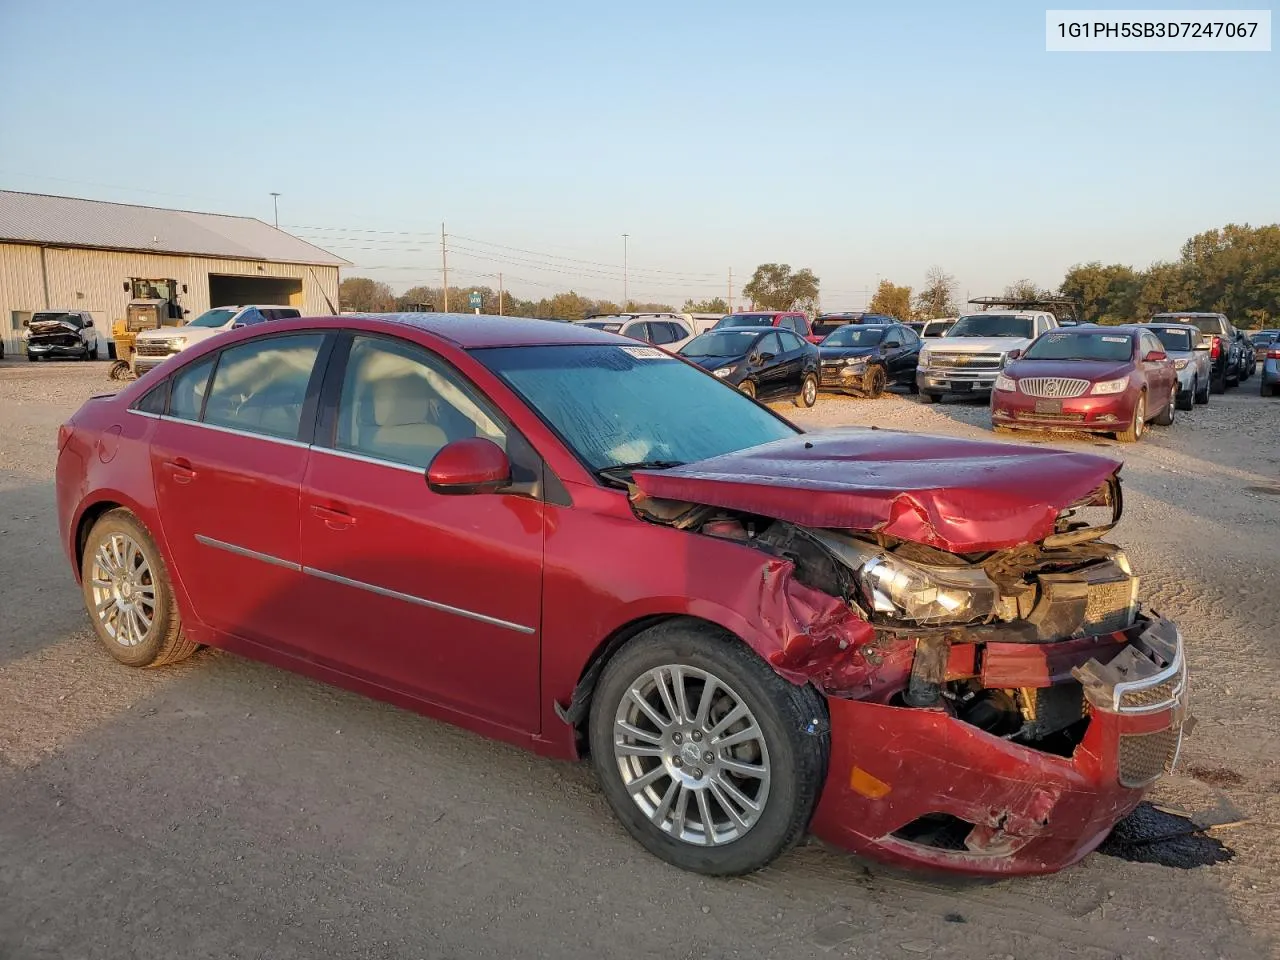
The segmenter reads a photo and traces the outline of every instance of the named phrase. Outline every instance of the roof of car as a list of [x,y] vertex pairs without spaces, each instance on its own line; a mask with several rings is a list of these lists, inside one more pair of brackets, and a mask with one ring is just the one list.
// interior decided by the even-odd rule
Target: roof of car
[[635,343],[619,336],[578,323],[565,323],[539,319],[485,315],[442,313],[356,313],[330,318],[339,326],[344,319],[378,319],[411,327],[451,341],[464,349],[487,347],[568,344],[598,344]]

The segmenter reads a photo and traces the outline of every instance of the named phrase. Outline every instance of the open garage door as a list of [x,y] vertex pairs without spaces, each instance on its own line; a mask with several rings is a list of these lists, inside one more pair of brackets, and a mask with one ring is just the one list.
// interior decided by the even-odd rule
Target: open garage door
[[302,279],[250,276],[221,275],[209,274],[210,307],[253,304],[264,304],[302,307]]

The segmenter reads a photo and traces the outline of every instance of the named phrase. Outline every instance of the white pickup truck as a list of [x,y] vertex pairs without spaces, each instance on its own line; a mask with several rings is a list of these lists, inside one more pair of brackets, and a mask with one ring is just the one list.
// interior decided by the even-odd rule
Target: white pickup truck
[[989,394],[1011,351],[1025,349],[1035,337],[1059,326],[1054,314],[1042,311],[1009,311],[991,310],[960,316],[944,336],[926,341],[918,360],[916,381],[920,398],[927,403],[937,402],[944,394]]

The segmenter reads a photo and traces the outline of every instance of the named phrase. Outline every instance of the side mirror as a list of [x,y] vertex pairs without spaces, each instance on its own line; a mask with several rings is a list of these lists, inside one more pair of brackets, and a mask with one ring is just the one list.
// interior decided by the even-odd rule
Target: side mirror
[[426,472],[427,485],[431,491],[440,494],[459,495],[495,492],[511,482],[511,465],[506,453],[494,441],[476,437],[449,442],[431,460]]
[[182,291],[184,294],[188,292],[188,285],[184,283],[181,287]]
[[232,324],[231,329],[239,329],[244,327],[246,325],[242,322],[237,322]]
[[1021,357],[1023,351],[1019,348],[1011,349],[1007,354],[1007,360],[1015,360]]
[[762,363],[770,361],[774,359],[776,355],[772,353],[763,352],[758,355],[757,360],[758,362]]
[[86,328],[94,328],[94,323],[92,319],[89,319],[84,322],[83,327]]
[[884,349],[899,349],[902,347],[902,343],[897,340],[888,340],[884,345]]
[[1167,355],[1164,351],[1152,350],[1147,353],[1144,357],[1144,362],[1155,362],[1167,360]]

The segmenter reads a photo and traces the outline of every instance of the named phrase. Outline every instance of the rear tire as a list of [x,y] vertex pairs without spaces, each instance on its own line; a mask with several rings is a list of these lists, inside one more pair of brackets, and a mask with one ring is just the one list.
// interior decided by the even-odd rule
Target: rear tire
[[1211,385],[1210,389],[1213,394],[1225,394],[1227,386],[1227,380],[1224,372],[1221,377],[1216,377],[1211,374]]
[[[631,640],[607,663],[591,702],[589,738],[591,759],[607,800],[628,832],[652,854],[680,868],[708,875],[738,875],[760,869],[796,843],[805,832],[825,781],[829,750],[825,701],[811,686],[795,686],[778,675],[750,648],[718,628],[700,622],[676,620],[654,626]],[[742,718],[716,732],[725,715],[743,708]],[[718,738],[735,739],[746,736],[730,747],[715,747]],[[708,682],[715,684],[707,704],[701,702]],[[704,843],[706,822],[710,821],[713,843]],[[731,766],[767,774],[737,773]],[[741,803],[743,799],[759,803],[758,810]]]
[[97,519],[86,540],[81,566],[83,598],[97,637],[113,658],[132,667],[155,667],[184,660],[199,647],[184,635],[181,620],[163,558],[146,528],[126,509],[114,509]]
[[816,377],[812,374],[807,374],[802,383],[801,391],[795,399],[796,405],[807,408],[811,408],[815,405],[818,394],[818,382]]
[[1153,423],[1162,426],[1169,426],[1173,424],[1175,419],[1175,413],[1177,390],[1176,384],[1171,390],[1165,407],[1158,416],[1153,419]]

